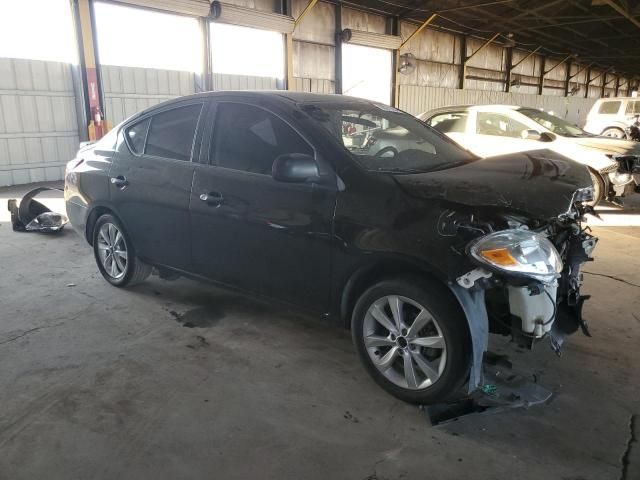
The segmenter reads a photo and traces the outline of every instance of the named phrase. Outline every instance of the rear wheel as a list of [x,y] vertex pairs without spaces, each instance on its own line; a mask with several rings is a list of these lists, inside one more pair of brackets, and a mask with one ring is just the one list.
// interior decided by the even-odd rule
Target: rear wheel
[[352,319],[352,332],[353,340],[361,359],[369,373],[380,386],[393,395],[407,402],[424,404],[435,403],[445,400],[457,392],[468,376],[470,365],[470,343],[466,321],[461,310],[450,293],[443,286],[416,278],[401,278],[381,282],[368,289],[357,302]]
[[142,282],[151,274],[151,266],[141,261],[136,255],[133,245],[119,221],[112,214],[105,214],[98,218],[94,226],[93,241],[94,255],[99,269],[104,278],[114,286],[121,287]]
[[601,134],[602,136],[616,138],[625,138],[626,136],[623,130],[622,130],[618,128],[612,127],[604,130]]

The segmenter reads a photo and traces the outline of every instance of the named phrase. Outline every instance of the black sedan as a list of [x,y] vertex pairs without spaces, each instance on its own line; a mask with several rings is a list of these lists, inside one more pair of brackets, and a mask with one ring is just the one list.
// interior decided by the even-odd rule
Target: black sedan
[[[567,335],[586,325],[581,317],[580,268],[597,242],[580,225],[585,203],[592,198],[591,178],[584,166],[545,150],[481,160],[409,115],[388,106],[354,98],[281,92],[207,92],[172,100],[139,113],[112,130],[99,143],[83,148],[67,166],[65,192],[67,211],[73,227],[92,245],[98,268],[109,284],[122,287],[144,281],[154,269],[164,278],[180,275],[209,280],[254,294],[276,298],[308,310],[339,318],[352,332],[354,344],[368,372],[385,390],[409,402],[432,403],[456,394],[466,382],[468,392],[481,386],[481,367],[490,332],[512,335],[517,342],[528,347],[545,336],[558,351]],[[384,136],[384,148],[375,143]]]

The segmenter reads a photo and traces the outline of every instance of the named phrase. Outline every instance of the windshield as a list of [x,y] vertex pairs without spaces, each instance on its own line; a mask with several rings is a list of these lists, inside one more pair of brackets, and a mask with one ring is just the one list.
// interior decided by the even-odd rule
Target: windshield
[[558,135],[570,137],[584,136],[589,135],[578,127],[560,118],[540,110],[527,108],[517,109],[521,113],[552,132]]
[[340,141],[362,167],[368,171],[402,173],[416,173],[448,168],[475,160],[477,158],[450,140],[445,136],[428,127],[413,116],[382,104],[360,102],[324,103],[303,104],[302,109],[318,122]]

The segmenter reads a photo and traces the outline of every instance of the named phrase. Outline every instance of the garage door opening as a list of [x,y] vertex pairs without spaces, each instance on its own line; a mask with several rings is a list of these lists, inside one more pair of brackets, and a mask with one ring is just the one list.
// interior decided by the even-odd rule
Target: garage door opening
[[392,72],[393,64],[392,51],[383,49],[345,43],[342,48],[342,56],[343,94],[367,99],[387,104],[391,103]]
[[285,65],[284,40],[282,33],[240,26],[211,22],[211,33],[212,67],[213,72],[221,74],[271,78],[280,80],[284,78]]
[[201,62],[202,52],[198,24],[195,18],[118,5],[96,2],[95,7],[98,45],[100,61],[102,65],[112,65],[192,72],[202,72]]

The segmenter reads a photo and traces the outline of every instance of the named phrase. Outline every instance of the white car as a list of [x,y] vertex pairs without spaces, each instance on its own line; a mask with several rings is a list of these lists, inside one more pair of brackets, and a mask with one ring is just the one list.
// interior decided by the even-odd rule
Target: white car
[[590,135],[571,123],[535,108],[500,105],[483,105],[479,106],[456,106],[440,108],[422,114],[417,117],[437,130],[445,134],[468,150],[481,157],[489,157],[516,152],[546,149],[553,151],[587,166],[592,176],[594,186],[595,204],[604,198],[621,204],[620,198],[636,190],[640,179],[640,174],[634,174],[623,167],[626,163],[617,161],[613,158],[618,155],[640,155],[640,144],[624,140]]
[[584,130],[589,133],[616,138],[626,138],[625,129],[632,122],[636,115],[640,114],[640,98],[630,97],[601,98],[595,102],[588,115]]

